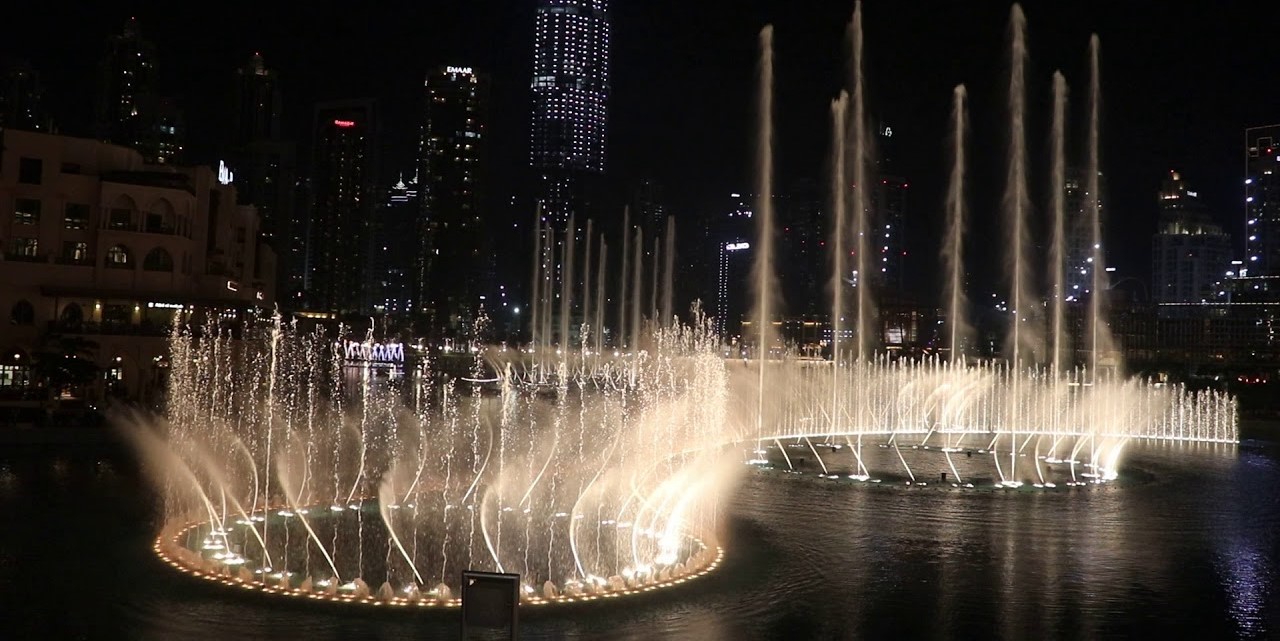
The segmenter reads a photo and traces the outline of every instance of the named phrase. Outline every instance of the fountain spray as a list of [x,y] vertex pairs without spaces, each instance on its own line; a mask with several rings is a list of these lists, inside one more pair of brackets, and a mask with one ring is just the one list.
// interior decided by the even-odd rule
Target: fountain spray
[[1063,73],[1055,71],[1053,78],[1053,114],[1051,140],[1051,167],[1050,206],[1053,218],[1053,224],[1050,266],[1052,277],[1051,305],[1052,321],[1052,369],[1056,380],[1063,367],[1062,358],[1064,353],[1063,330],[1065,296],[1065,132],[1067,87]]
[[966,102],[967,94],[965,85],[959,84],[953,90],[952,124],[952,144],[953,160],[946,200],[947,230],[942,255],[946,275],[947,289],[946,296],[949,313],[951,362],[961,366],[964,362],[963,346],[970,337],[971,329],[966,322],[967,302],[964,292],[963,244],[965,220],[965,137],[967,126]]

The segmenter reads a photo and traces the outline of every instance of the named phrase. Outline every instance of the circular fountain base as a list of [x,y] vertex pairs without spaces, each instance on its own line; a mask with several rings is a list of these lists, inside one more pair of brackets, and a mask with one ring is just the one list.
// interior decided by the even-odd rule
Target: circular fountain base
[[[224,586],[292,600],[350,604],[397,609],[402,608],[446,609],[459,607],[462,599],[448,586],[440,582],[429,589],[415,581],[398,592],[388,581],[378,581],[371,585],[359,576],[342,583],[328,579],[316,580],[299,572],[254,566],[248,559],[219,542],[227,539],[228,532],[210,521],[195,521],[164,529],[154,541],[153,550],[162,561],[184,574]],[[613,600],[676,587],[709,574],[720,566],[724,557],[724,549],[690,536],[682,549],[689,552],[682,561],[638,572],[627,570],[624,576],[594,577],[584,582],[571,579],[558,583],[548,580],[535,586],[522,584],[520,605],[547,606]],[[251,524],[264,524],[297,516],[294,510],[272,509],[267,515],[256,514],[236,523],[246,528]],[[329,510],[324,507],[314,507],[296,512],[322,514]]]

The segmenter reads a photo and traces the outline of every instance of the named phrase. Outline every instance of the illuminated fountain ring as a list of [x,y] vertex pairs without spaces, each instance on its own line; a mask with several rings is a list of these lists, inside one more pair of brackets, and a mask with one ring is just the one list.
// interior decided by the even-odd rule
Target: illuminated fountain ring
[[[1025,465],[1030,457],[1035,464],[1035,473],[1020,481],[1015,477],[999,478],[1007,470],[1009,452],[983,448],[965,448],[911,444],[866,443],[862,455],[855,455],[854,460],[842,465],[831,460],[836,452],[847,450],[852,454],[853,446],[833,445],[802,439],[799,441],[757,449],[746,463],[760,473],[822,481],[836,485],[863,485],[871,487],[898,487],[952,490],[989,490],[1006,491],[1059,490],[1103,485],[1119,479],[1118,459],[1129,439],[1115,439],[1099,450],[1100,462],[1096,464],[1080,454],[1073,453],[1061,458],[1051,453],[1027,452],[1013,454]],[[872,471],[861,462],[877,451],[884,451],[897,469],[891,474]],[[924,452],[939,456],[938,461],[945,460],[945,467],[935,463],[925,474],[918,465],[918,456]],[[804,470],[793,464],[797,455],[811,455],[820,462],[812,466],[805,458]],[[952,455],[978,459],[973,463],[961,463],[966,473],[962,476]],[[986,477],[973,468],[982,462],[989,466]],[[825,462],[819,452],[825,449],[831,451]],[[789,457],[781,454],[789,447],[794,451]],[[908,457],[917,460],[917,466],[908,465]],[[939,470],[948,474],[944,480],[938,476]],[[1000,461],[1006,461],[1004,470],[1000,466]]]
[[[462,601],[447,588],[420,592],[415,584],[399,593],[391,591],[388,583],[373,591],[358,578],[340,586],[328,579],[310,584],[310,576],[299,581],[292,580],[298,573],[251,567],[251,561],[238,553],[226,551],[226,542],[231,530],[219,531],[211,521],[193,521],[164,529],[153,542],[153,550],[162,561],[184,574],[225,586],[273,596],[302,600],[398,608],[458,608]],[[719,546],[710,546],[697,537],[686,536],[686,545],[694,551],[681,563],[665,567],[658,571],[627,572],[627,576],[599,577],[585,583],[573,580],[566,582],[564,591],[552,594],[542,593],[527,584],[522,584],[521,604],[535,606],[585,603],[639,595],[679,586],[708,574],[723,563],[724,549]],[[262,523],[267,518],[259,514],[250,518]],[[282,518],[290,514],[288,510],[280,510],[275,513]],[[325,506],[314,506],[312,510],[325,510]]]

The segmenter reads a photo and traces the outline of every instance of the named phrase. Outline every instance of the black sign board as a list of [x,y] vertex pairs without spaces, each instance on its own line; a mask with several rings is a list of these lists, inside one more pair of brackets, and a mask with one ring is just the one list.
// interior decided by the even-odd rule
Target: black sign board
[[471,631],[504,631],[511,640],[517,639],[519,595],[519,574],[513,574],[471,571],[464,571],[462,577],[461,607],[462,611],[462,639],[468,639]]

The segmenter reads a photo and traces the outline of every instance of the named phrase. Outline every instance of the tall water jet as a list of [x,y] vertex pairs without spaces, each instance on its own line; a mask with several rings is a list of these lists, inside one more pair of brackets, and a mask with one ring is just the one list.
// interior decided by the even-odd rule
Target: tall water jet
[[665,257],[661,316],[659,326],[666,326],[672,323],[673,308],[675,259],[676,225],[674,216],[668,216],[666,220],[665,245],[664,259]]
[[1033,328],[1030,320],[1034,299],[1030,275],[1027,271],[1026,259],[1029,241],[1028,216],[1030,205],[1027,184],[1025,125],[1025,69],[1027,57],[1025,38],[1025,17],[1019,4],[1014,4],[1011,11],[1010,26],[1010,46],[1011,62],[1008,92],[1009,124],[1008,173],[1003,203],[1009,252],[1011,329],[1010,334],[1010,367],[1015,370],[1020,369],[1022,359],[1028,357],[1026,350],[1034,347]]
[[620,348],[624,346],[624,340],[629,338],[627,319],[628,281],[631,275],[629,269],[630,241],[629,237],[631,230],[629,206],[624,208],[624,218],[622,232],[622,248],[619,293],[617,334],[615,341],[615,345]]
[[951,359],[953,363],[964,363],[963,345],[971,338],[971,328],[965,320],[968,306],[964,290],[963,242],[965,221],[965,138],[967,126],[966,99],[968,94],[964,84],[954,87],[951,128],[953,160],[946,200],[947,225],[945,242],[942,253],[945,275]]
[[585,238],[586,243],[582,268],[582,325],[585,331],[581,332],[579,337],[581,346],[588,349],[593,346],[592,333],[594,326],[592,298],[592,283],[593,221],[589,218],[586,225]]
[[567,356],[571,344],[570,337],[571,318],[573,311],[574,274],[576,225],[574,216],[570,215],[567,227],[564,232],[563,248],[559,272],[560,280],[559,295],[560,299],[559,312],[559,345]]
[[1055,378],[1063,369],[1062,360],[1065,348],[1063,332],[1065,296],[1065,244],[1066,240],[1065,201],[1065,131],[1067,92],[1066,81],[1061,72],[1054,71],[1053,80],[1053,106],[1051,143],[1050,209],[1052,213],[1053,225],[1050,256],[1051,290],[1051,331],[1052,335],[1051,354],[1052,368]]
[[852,198],[856,276],[855,280],[856,308],[856,356],[859,363],[869,358],[872,347],[869,328],[875,321],[869,258],[870,252],[871,219],[870,184],[868,173],[870,158],[869,128],[866,116],[863,50],[862,5],[860,1],[855,4],[855,11],[849,27],[852,51],[851,60],[851,81],[852,109],[851,120],[847,126],[850,139],[848,169],[851,173],[853,187]]
[[531,294],[528,318],[530,319],[530,333],[531,343],[536,350],[540,345],[540,301],[542,294],[541,289],[542,267],[542,243],[541,204],[539,203],[535,209],[534,230],[534,249],[533,254]]
[[632,350],[638,350],[641,330],[642,273],[644,249],[644,241],[641,227],[637,226],[634,231],[632,264],[633,268],[631,290],[632,298],[629,325],[630,337],[629,342]]
[[838,365],[840,361],[840,341],[845,311],[844,290],[847,223],[846,199],[847,189],[846,177],[845,148],[849,96],[847,91],[842,90],[839,97],[832,102],[831,212],[832,274],[830,284],[831,289],[832,361]]
[[758,437],[764,434],[764,405],[766,373],[769,348],[772,343],[771,328],[773,285],[774,278],[773,269],[772,139],[773,79],[773,25],[766,25],[759,33],[760,53],[758,87],[756,177],[757,183],[755,212],[757,241],[752,274],[756,297],[755,322],[757,337],[756,359],[759,368],[758,377],[756,426]]
[[605,310],[604,302],[605,298],[605,278],[607,270],[607,245],[603,233],[599,241],[599,252],[596,285],[597,289],[595,301],[594,326],[594,348],[597,354],[603,349],[603,338],[604,332],[603,325]]
[[1100,84],[1100,38],[1094,33],[1090,40],[1090,72],[1089,117],[1086,188],[1086,208],[1089,218],[1091,241],[1091,259],[1092,293],[1090,299],[1090,366],[1095,382],[1098,373],[1100,353],[1114,353],[1110,332],[1105,324],[1105,290],[1107,285],[1104,279],[1105,267],[1102,246],[1100,177],[1100,139],[1099,126],[1101,93]]
[[660,269],[663,243],[660,236],[655,235],[654,239],[652,260],[651,275],[649,290],[650,295],[649,312],[652,321],[656,322],[659,318],[659,298],[658,293],[660,278]]
[[841,91],[840,96],[832,102],[831,213],[832,274],[831,281],[832,370],[830,421],[832,432],[836,432],[839,425],[841,356],[840,349],[841,335],[845,311],[844,290],[846,219],[846,185],[845,144],[849,97],[847,91]]

